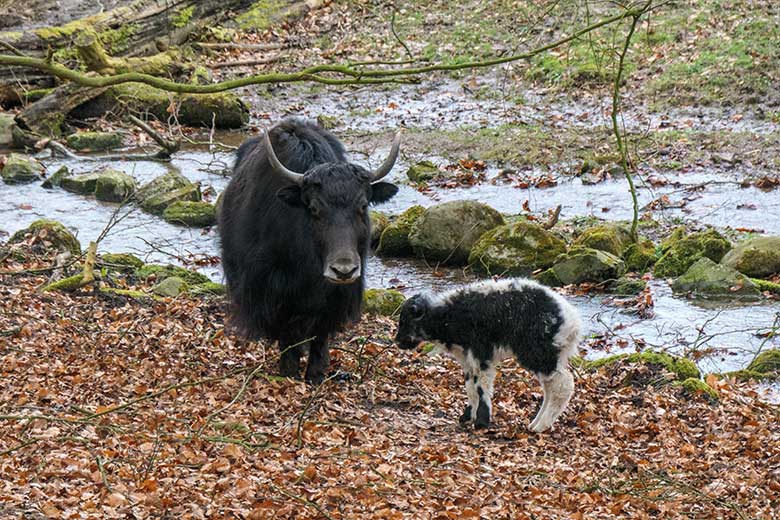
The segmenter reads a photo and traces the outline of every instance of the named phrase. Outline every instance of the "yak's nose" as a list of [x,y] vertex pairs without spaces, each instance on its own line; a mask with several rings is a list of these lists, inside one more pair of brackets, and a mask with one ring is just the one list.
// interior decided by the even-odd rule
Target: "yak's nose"
[[360,274],[360,265],[351,259],[345,258],[330,263],[324,275],[332,281],[339,283],[350,283],[356,280]]

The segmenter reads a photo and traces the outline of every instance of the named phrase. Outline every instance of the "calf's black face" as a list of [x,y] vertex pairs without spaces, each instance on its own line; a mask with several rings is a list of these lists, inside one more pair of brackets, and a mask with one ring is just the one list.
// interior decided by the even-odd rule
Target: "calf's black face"
[[420,295],[415,295],[404,302],[401,308],[398,329],[395,340],[401,349],[408,350],[414,349],[423,341],[429,339],[426,334],[424,327],[425,318],[430,309],[430,304],[424,296]]
[[290,185],[279,190],[277,196],[288,205],[299,208],[306,212],[311,224],[312,236],[304,239],[314,240],[322,265],[322,275],[328,282],[336,284],[351,284],[358,280],[362,273],[363,260],[368,248],[370,233],[368,204],[383,202],[391,198],[399,190],[394,184],[383,182],[371,183],[371,173],[360,166],[347,163],[327,163],[316,166],[304,174],[301,184]]

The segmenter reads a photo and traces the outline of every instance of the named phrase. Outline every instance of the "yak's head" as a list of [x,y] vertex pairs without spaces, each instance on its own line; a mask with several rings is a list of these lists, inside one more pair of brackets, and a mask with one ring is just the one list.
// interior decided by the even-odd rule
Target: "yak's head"
[[281,164],[274,151],[267,132],[264,139],[268,157],[272,168],[279,174],[291,181],[290,185],[282,188],[276,193],[280,200],[291,206],[301,208],[307,212],[311,219],[315,242],[323,260],[323,275],[327,281],[337,284],[349,284],[358,280],[362,273],[363,256],[367,250],[370,238],[369,204],[384,202],[396,194],[398,189],[395,185],[381,181],[391,170],[398,156],[400,141],[400,131],[396,136],[387,159],[373,172],[355,164],[340,162],[319,164],[304,173],[293,172]]
[[401,349],[408,350],[416,348],[422,342],[431,339],[426,332],[425,327],[426,318],[431,308],[431,303],[428,297],[422,294],[418,294],[406,300],[401,307],[398,327],[395,340]]

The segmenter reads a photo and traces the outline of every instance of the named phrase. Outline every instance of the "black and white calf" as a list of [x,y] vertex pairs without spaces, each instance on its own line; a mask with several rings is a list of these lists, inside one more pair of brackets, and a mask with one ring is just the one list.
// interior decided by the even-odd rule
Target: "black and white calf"
[[568,367],[568,360],[576,351],[581,338],[581,322],[577,311],[561,296],[548,288],[530,280],[520,278],[478,282],[456,290],[436,295],[417,294],[402,305],[396,341],[402,349],[413,349],[423,341],[433,342],[453,356],[463,366],[468,403],[460,419],[461,423],[474,422],[475,428],[489,427],[496,365],[504,359],[514,356],[521,365],[536,375],[542,386],[544,397],[540,410],[529,427],[536,432],[547,430],[564,410],[574,390],[574,379]]

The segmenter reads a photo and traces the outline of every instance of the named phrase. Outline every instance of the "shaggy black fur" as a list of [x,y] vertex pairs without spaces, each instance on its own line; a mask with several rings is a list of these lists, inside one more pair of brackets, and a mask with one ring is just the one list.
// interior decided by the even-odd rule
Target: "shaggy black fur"
[[[313,337],[306,374],[308,381],[322,381],[329,364],[327,341],[329,335],[360,317],[363,288],[363,271],[369,246],[370,224],[366,207],[369,202],[381,202],[393,196],[397,190],[394,185],[382,182],[370,184],[370,172],[360,166],[347,163],[344,146],[331,134],[312,122],[290,117],[270,129],[269,136],[275,152],[281,163],[291,170],[306,173],[302,186],[293,185],[272,170],[261,138],[249,139],[239,148],[232,178],[223,195],[218,220],[223,262],[232,312],[231,325],[250,340],[263,337],[278,341],[281,350],[280,373],[287,376],[298,375],[301,346],[290,347]],[[352,284],[334,284],[323,276],[325,259],[335,246],[355,252],[360,258],[361,276]]]
[[487,363],[493,359],[498,348],[509,348],[522,366],[535,373],[548,374],[554,371],[558,362],[558,350],[553,344],[553,339],[558,332],[563,320],[560,307],[541,287],[527,287],[519,291],[481,293],[467,290],[455,293],[446,303],[439,305],[432,304],[425,296],[417,295],[407,300],[401,309],[397,341],[402,348],[414,348],[420,341],[436,340],[448,347],[458,345],[472,354],[480,363],[483,370],[487,369]]

